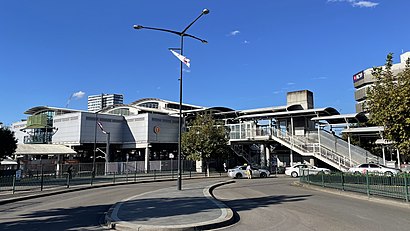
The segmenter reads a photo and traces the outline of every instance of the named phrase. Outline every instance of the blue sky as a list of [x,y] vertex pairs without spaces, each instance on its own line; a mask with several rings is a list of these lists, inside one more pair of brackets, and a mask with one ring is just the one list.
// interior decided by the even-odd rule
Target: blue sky
[[223,0],[180,0],[176,1],[142,0],[74,0],[66,1],[44,0],[1,0],[0,5],[0,78],[1,82],[0,101],[0,121],[8,125],[27,117],[22,113],[31,107],[43,105],[59,107],[65,107],[70,96],[69,108],[87,110],[87,96],[104,93],[122,93],[126,104],[141,98],[150,97],[179,101],[179,61],[167,49],[171,47],[179,47],[179,37],[172,34],[146,30],[133,30],[133,24],[178,30],[182,30],[206,8],[210,9],[210,14],[204,16],[189,29],[188,33],[209,41],[206,45],[189,38],[185,39],[184,53],[191,61],[191,68],[184,68],[184,102],[204,106],[223,106],[235,109],[245,109],[286,105],[286,92],[307,89],[314,92],[315,107],[333,107],[344,113],[355,113],[352,75],[363,69],[383,64],[387,53],[393,52],[397,63],[402,50],[410,51],[410,30],[406,29],[410,0],[373,0],[369,1],[341,0]]

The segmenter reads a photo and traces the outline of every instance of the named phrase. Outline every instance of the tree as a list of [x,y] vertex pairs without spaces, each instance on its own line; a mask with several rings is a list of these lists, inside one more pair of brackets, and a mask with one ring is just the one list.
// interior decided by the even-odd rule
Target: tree
[[405,69],[401,72],[397,74],[393,73],[391,68],[392,66],[393,54],[391,53],[387,55],[386,63],[384,67],[374,67],[372,74],[376,79],[377,81],[374,86],[368,90],[368,98],[366,106],[370,114],[370,122],[376,125],[384,126],[384,138],[393,141],[401,153],[407,158],[409,157],[410,149],[410,65],[410,58],[406,62]]
[[222,124],[218,124],[208,113],[204,115],[198,115],[189,126],[188,132],[182,134],[182,152],[188,160],[201,160],[205,162],[207,166],[207,170],[209,171],[209,161],[212,159],[222,158],[227,154],[229,149],[228,145],[227,130]]
[[9,156],[13,154],[17,148],[17,140],[14,135],[14,132],[13,132],[7,128],[1,127],[0,130],[0,159],[4,159],[7,156]]

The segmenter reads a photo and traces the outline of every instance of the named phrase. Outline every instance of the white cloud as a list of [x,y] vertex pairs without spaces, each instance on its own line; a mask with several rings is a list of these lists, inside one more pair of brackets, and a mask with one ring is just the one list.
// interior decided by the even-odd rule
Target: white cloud
[[80,99],[84,97],[85,93],[86,92],[79,91],[74,93],[73,92],[72,97],[75,99]]
[[351,4],[355,7],[359,7],[364,8],[362,7],[369,8],[375,7],[380,4],[378,3],[367,1],[358,1],[360,2],[355,2]]
[[295,83],[293,82],[288,82],[287,85],[295,85]]
[[241,32],[238,30],[236,30],[229,33],[230,36],[235,36],[239,34]]
[[313,80],[324,80],[328,78],[326,77],[317,77],[313,78]]
[[183,72],[190,73],[191,71],[192,70],[183,68]]
[[244,43],[245,44],[249,44],[250,42],[248,40],[244,40],[243,44]]
[[350,0],[327,0],[327,2],[346,2],[350,4],[354,7],[367,8],[373,8],[379,5],[379,3],[370,1],[351,0]]

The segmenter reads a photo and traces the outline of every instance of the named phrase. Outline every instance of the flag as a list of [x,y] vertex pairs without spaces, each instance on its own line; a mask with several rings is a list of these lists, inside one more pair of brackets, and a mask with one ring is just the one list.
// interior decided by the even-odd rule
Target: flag
[[182,55],[172,50],[170,50],[177,58],[187,66],[190,67],[190,59],[189,59]]
[[106,132],[103,127],[102,123],[99,121],[97,123],[100,128],[105,135],[106,133]]

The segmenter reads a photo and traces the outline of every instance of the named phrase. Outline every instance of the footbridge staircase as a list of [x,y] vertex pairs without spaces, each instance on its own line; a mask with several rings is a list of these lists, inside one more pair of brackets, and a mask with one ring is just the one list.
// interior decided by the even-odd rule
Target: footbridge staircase
[[[249,151],[249,148],[242,148],[245,146],[239,144],[243,143],[247,144],[251,143],[256,144],[259,142],[274,141],[303,156],[311,156],[316,158],[341,171],[346,171],[352,166],[363,163],[370,162],[382,162],[382,159],[372,154],[366,150],[357,146],[350,144],[337,136],[323,130],[306,132],[304,135],[293,135],[283,130],[269,126],[259,126],[255,128],[241,129],[237,131],[230,132],[230,143],[233,150],[239,155],[244,157],[250,163],[255,162],[251,159],[257,154],[255,150]],[[256,149],[257,146],[252,146]]]

